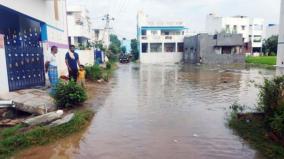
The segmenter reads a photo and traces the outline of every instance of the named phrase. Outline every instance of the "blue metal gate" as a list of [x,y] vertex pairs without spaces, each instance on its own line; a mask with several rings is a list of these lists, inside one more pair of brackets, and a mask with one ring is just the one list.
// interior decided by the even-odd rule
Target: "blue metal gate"
[[44,60],[42,44],[40,40],[40,30],[34,29],[29,29],[29,31],[18,32],[14,31],[13,33],[9,33],[5,35],[5,45],[6,59],[8,76],[9,88],[11,92],[16,90],[29,88],[37,86],[45,86]]

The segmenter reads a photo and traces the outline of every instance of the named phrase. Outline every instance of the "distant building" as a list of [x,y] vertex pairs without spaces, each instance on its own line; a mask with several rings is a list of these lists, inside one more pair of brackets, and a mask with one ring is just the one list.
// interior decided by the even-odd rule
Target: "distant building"
[[264,40],[265,39],[267,39],[273,36],[278,36],[279,34],[279,25],[275,24],[270,24],[266,27],[265,34]]
[[168,63],[166,62],[172,63],[181,62],[182,58],[184,43],[183,45],[184,35],[185,31],[187,30],[183,23],[184,22],[166,22],[150,21],[146,15],[142,12],[139,12],[137,19],[138,22],[137,27],[137,34],[139,43],[140,59],[140,63]]
[[64,62],[64,55],[67,51],[68,47],[67,29],[66,20],[66,0],[28,0],[28,4],[26,0],[13,1],[9,0],[1,0],[0,9],[0,65],[1,69],[0,74],[0,93],[33,87],[36,86],[44,86],[45,82],[44,59],[46,55],[50,53],[50,47],[54,45],[59,48],[58,61],[63,61],[63,62],[58,64],[59,74],[62,74],[66,69]]
[[256,52],[261,52],[262,45],[264,36],[264,19],[258,18],[251,18],[244,16],[221,17],[219,17],[214,14],[210,14],[207,16],[206,25],[206,29],[207,33],[212,34],[220,33],[222,32],[226,33],[241,34],[243,35],[244,41],[246,43],[251,43],[252,47],[252,49],[249,53]]
[[74,45],[78,47],[78,46],[87,47],[90,42],[91,44],[92,32],[91,30],[92,26],[90,19],[89,12],[86,8],[85,8],[81,6],[76,6],[78,5],[74,6],[67,6],[67,17],[68,29],[68,33],[69,43]]
[[110,42],[110,37],[109,39],[110,34],[109,34],[108,30],[104,29],[92,29],[93,33],[92,32],[93,38],[91,39],[93,39],[95,44],[100,43],[102,43],[104,46],[105,47],[107,48],[109,46]]
[[282,0],[281,3],[280,21],[280,29],[279,33],[278,48],[277,61],[277,65],[281,67],[284,67],[284,0]]
[[199,34],[195,36],[187,37],[185,37],[184,43],[185,53],[184,51],[183,61],[186,63],[190,63],[197,64],[195,63],[214,64],[225,64],[240,63],[244,63],[245,61],[245,57],[243,48],[244,44],[242,35],[240,34],[233,34],[222,33],[213,35],[205,34]]

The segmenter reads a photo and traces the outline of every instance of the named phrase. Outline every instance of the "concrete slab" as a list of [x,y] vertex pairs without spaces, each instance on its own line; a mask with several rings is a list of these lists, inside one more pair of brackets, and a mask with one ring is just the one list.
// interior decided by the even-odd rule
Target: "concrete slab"
[[40,115],[45,114],[49,112],[55,111],[57,108],[53,101],[52,97],[50,97],[47,90],[33,89],[28,89],[24,90],[21,90],[13,92],[2,94],[0,94],[0,99],[5,100],[12,100],[14,101],[16,105],[16,109],[33,114]]

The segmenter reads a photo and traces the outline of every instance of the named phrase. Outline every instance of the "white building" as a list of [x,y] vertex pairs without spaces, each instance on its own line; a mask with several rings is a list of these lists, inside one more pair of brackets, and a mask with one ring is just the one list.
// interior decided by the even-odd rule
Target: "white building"
[[[59,48],[59,53],[57,57],[59,61],[64,61],[64,55],[68,48],[67,28],[66,21],[66,0],[23,0],[19,1],[1,0],[0,5],[0,65],[1,69],[0,74],[0,93],[4,93],[9,91],[13,91],[27,88],[35,86],[45,86],[44,58],[50,51],[50,47],[54,45]],[[64,62],[59,65],[59,74],[63,73],[66,68]]]
[[252,52],[260,52],[261,50],[263,40],[264,32],[264,19],[258,18],[251,18],[244,16],[221,17],[219,17],[214,14],[210,14],[207,16],[206,23],[206,32],[210,34],[214,34],[222,32],[231,33],[235,33],[242,34],[244,39],[245,44],[246,43],[251,43],[252,47]]
[[267,39],[273,36],[278,36],[279,34],[279,25],[275,24],[270,24],[268,25],[267,26],[265,32],[265,37],[263,38]]
[[107,48],[109,45],[110,44],[110,40],[109,35],[110,37],[109,31],[105,29],[93,29],[93,34],[92,32],[93,38],[92,38],[94,41],[94,43],[102,43],[104,46],[105,47]]
[[281,0],[281,5],[280,20],[280,29],[279,33],[278,48],[277,61],[277,65],[281,67],[284,67],[284,0]]
[[[50,53],[50,49],[53,45],[58,47],[57,61],[58,63],[59,76],[63,75],[67,75],[68,71],[65,62],[65,54],[68,50],[67,18],[66,17],[66,0],[21,0],[17,1],[7,0],[0,0],[0,65],[1,69],[0,74],[0,93],[6,93],[6,92],[29,88],[37,86],[45,86],[46,76],[44,68],[44,63],[45,59]],[[85,64],[87,63],[92,64],[94,61],[93,53],[79,53],[81,64]]]
[[184,34],[186,30],[184,26],[183,22],[166,22],[150,21],[146,15],[142,12],[139,12],[137,19],[138,23],[137,28],[137,34],[139,43],[140,51],[140,55],[139,53],[141,63],[174,63],[182,61]]
[[67,6],[67,13],[68,31],[69,43],[74,45],[78,47],[78,46],[82,46],[87,47],[88,45],[89,42],[90,44],[92,37],[92,29],[91,31],[92,26],[89,14],[89,11],[85,8],[81,6],[75,5],[77,6]]

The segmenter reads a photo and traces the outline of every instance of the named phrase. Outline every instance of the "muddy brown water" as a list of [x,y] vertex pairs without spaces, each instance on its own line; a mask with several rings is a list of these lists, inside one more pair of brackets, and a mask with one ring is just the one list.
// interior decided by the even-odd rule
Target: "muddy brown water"
[[61,140],[51,145],[33,148],[19,154],[14,158],[43,159],[63,159],[68,158],[89,159],[262,159],[263,157],[257,152],[251,148],[230,129],[226,125],[226,116],[229,106],[236,101],[251,106],[255,105],[258,91],[252,82],[261,83],[264,77],[270,77],[274,75],[275,71],[266,70],[253,68],[249,69],[223,69],[207,67],[170,65],[132,65],[121,65],[115,74],[110,83],[105,86],[100,86],[95,92],[96,96],[92,101],[92,107],[97,113],[88,129],[80,133]]

